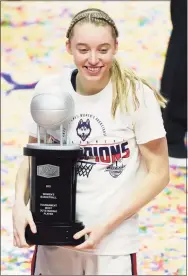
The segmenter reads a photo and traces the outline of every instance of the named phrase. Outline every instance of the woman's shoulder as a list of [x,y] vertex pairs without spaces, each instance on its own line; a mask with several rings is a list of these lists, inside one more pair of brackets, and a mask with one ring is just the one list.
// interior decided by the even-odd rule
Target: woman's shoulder
[[144,112],[147,110],[158,110],[160,109],[160,105],[156,90],[146,83],[141,81],[142,80],[135,80],[135,84],[134,87],[130,85],[130,81],[129,84],[129,86],[127,98],[127,104],[129,112],[129,114],[134,114],[135,112],[140,114],[140,112]]
[[62,70],[61,71],[49,74],[47,74],[41,77],[41,78],[36,85],[35,89],[36,87],[37,91],[38,89],[42,89],[49,88],[49,86],[60,85],[62,86],[62,84],[65,85],[70,83],[71,79],[72,71],[73,73],[74,69],[66,68]]

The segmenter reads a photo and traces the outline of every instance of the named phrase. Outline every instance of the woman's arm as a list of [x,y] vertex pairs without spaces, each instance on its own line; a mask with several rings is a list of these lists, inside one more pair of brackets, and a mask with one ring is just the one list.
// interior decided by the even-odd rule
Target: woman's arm
[[[15,202],[18,203],[22,204],[23,202],[26,206],[27,205],[30,197],[29,188],[29,160],[30,160],[28,156],[24,156],[24,158],[20,165],[20,166],[17,173],[15,184]],[[28,142],[31,143],[35,143],[37,142],[37,138],[29,136],[29,138]]]
[[[14,205],[12,209],[13,229],[14,239],[13,238],[14,244],[14,246],[22,247],[26,247],[30,246],[26,243],[25,236],[25,229],[27,225],[28,224],[29,224],[32,232],[36,233],[37,230],[30,210],[29,209],[27,205],[30,197],[29,180],[29,157],[24,157],[24,159],[21,164],[18,171],[15,184],[15,200]],[[33,137],[29,137],[29,143],[33,143],[37,142],[37,139]]]
[[168,154],[166,138],[161,138],[149,142],[144,144],[139,145],[140,152],[146,164],[148,172],[144,180],[137,186],[133,192],[128,205],[127,202],[125,208],[123,201],[119,209],[115,211],[114,215],[112,215],[110,219],[102,224],[90,229],[89,228],[85,228],[73,236],[76,239],[80,238],[84,235],[89,234],[89,238],[82,244],[76,247],[78,249],[95,248],[97,244],[101,241],[101,239],[110,233],[121,224],[121,223],[135,214],[143,207],[148,203],[156,196],[165,188],[169,181],[169,173]]
[[162,138],[147,142],[149,143],[139,145],[140,152],[145,162],[148,171],[147,175],[143,181],[136,187],[130,200],[130,204],[126,208],[122,206],[111,218],[107,223],[106,226],[107,231],[110,232],[114,230],[117,227],[125,220],[132,216],[136,213],[143,207],[147,204],[165,188],[169,182],[169,173],[168,152],[166,138]]

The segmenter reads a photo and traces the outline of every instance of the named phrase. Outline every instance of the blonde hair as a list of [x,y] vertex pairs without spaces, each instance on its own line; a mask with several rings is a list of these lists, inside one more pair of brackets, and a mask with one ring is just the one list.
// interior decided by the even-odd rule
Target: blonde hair
[[[129,91],[132,91],[132,95],[134,104],[135,111],[139,106],[139,102],[138,98],[136,94],[136,84],[139,83],[145,84],[147,86],[153,91],[156,98],[160,106],[164,108],[166,106],[167,100],[157,91],[147,83],[147,81],[139,77],[130,69],[120,66],[120,63],[114,58],[112,63],[111,72],[111,78],[113,86],[113,98],[111,110],[114,119],[118,105],[120,108],[120,110],[126,109],[126,111],[129,111],[128,100]],[[107,25],[111,26],[112,31],[112,35],[116,40],[118,36],[118,31],[114,22],[107,13],[99,9],[87,9],[80,12],[76,14],[73,18],[69,27],[67,31],[66,37],[70,40],[73,35],[73,29],[76,24],[91,23],[97,26],[107,26]]]

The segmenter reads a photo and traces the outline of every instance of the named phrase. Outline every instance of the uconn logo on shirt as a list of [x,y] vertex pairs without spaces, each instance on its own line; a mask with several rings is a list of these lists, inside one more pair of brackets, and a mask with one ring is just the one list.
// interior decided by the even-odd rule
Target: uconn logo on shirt
[[81,141],[85,141],[89,136],[91,132],[90,120],[88,119],[85,121],[84,122],[82,118],[78,123],[77,128],[76,127],[77,135],[83,140]]
[[106,144],[102,145],[90,145],[82,147],[83,153],[83,157],[86,159],[90,159],[90,157],[95,160],[96,163],[100,163],[111,164],[123,158],[128,158],[130,154],[130,151],[128,147],[128,142],[124,142],[120,143],[115,143],[110,145]]
[[[93,165],[98,163],[106,165],[109,164],[109,166],[105,167],[105,172],[109,172],[110,174],[113,178],[117,178],[122,172],[126,166],[125,158],[126,160],[130,155],[130,151],[128,146],[128,142],[117,142],[119,143],[96,145],[98,144],[92,145],[82,146],[82,150],[83,152],[82,156],[82,160],[88,160],[88,164],[90,164],[90,168],[92,163],[93,163]],[[87,161],[85,161],[85,164],[87,164]]]

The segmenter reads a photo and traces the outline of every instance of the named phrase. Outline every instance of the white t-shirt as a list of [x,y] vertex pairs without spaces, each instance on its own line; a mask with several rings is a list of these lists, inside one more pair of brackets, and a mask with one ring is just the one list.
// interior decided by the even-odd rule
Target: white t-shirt
[[[76,213],[77,219],[85,224],[86,227],[91,226],[95,226],[109,220],[112,215],[115,214],[120,206],[129,206],[129,202],[133,196],[133,191],[138,183],[142,181],[146,174],[146,169],[139,153],[138,145],[146,143],[152,140],[160,138],[165,136],[165,132],[159,104],[156,99],[153,92],[146,86],[137,85],[137,94],[140,104],[138,111],[133,111],[129,114],[125,111],[121,113],[118,107],[114,120],[111,115],[112,93],[112,84],[110,80],[108,84],[101,92],[91,96],[83,96],[74,91],[71,81],[71,70],[45,78],[39,82],[35,89],[42,92],[48,85],[53,83],[62,87],[62,93],[65,91],[71,94],[75,103],[75,108],[74,113],[69,122],[67,128],[67,142],[71,144],[80,144],[86,157],[77,163],[77,171],[78,175],[77,182]],[[96,254],[105,255],[119,255],[137,252],[139,248],[139,237],[138,214],[136,214],[125,221],[111,233],[102,240],[95,251]],[[47,130],[49,135],[58,140],[60,139],[60,131]],[[33,121],[30,126],[29,135],[36,137],[36,125]],[[131,106],[132,102],[129,97],[129,103]]]

